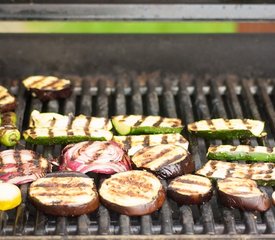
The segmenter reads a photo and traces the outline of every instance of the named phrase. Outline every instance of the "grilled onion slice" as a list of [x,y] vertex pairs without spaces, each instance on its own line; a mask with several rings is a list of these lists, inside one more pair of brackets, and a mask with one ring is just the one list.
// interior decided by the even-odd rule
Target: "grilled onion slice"
[[143,171],[134,170],[115,174],[108,179],[104,180],[99,190],[99,194],[102,202],[106,207],[114,211],[130,216],[137,216],[149,214],[155,211],[161,207],[165,199],[165,194],[164,189],[159,179],[149,172]]
[[135,166],[140,169],[145,169],[152,172],[156,173],[160,178],[170,178],[193,172],[195,168],[194,164],[188,151],[181,147],[176,145],[170,144],[162,144],[158,145],[146,147],[134,154],[132,161]]
[[254,211],[256,210],[261,212],[266,210],[270,208],[271,202],[266,193],[261,192],[257,186],[256,182],[250,179],[231,178],[227,178],[222,180],[218,180],[217,185],[219,198],[222,204],[227,207],[232,208],[238,208],[243,210]]
[[11,95],[6,88],[0,85],[0,112],[4,112],[13,111],[16,107],[16,102],[14,96]]
[[42,101],[47,101],[60,98],[66,98],[70,96],[72,91],[71,81],[66,79],[63,79],[52,76],[32,76],[23,80],[23,85],[24,85],[26,89],[32,92],[33,96],[37,97]]
[[29,197],[32,204],[40,210],[48,214],[58,216],[76,216],[89,213],[97,209],[99,205],[99,200],[98,195],[94,181],[90,178],[84,174],[76,172],[55,172],[57,173],[52,173],[43,178],[41,178],[31,184],[29,190]]
[[169,183],[167,190],[167,194],[174,200],[181,205],[186,204],[184,205],[193,204],[200,204],[204,202],[206,202],[210,200],[212,196],[212,186],[211,182],[208,178],[200,176],[189,174],[188,174],[176,178]]

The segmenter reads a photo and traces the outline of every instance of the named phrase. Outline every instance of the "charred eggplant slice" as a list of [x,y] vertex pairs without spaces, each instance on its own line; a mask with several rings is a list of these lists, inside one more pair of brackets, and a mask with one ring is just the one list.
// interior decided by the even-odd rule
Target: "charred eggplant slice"
[[182,147],[186,149],[187,151],[189,143],[181,134],[177,133],[175,134],[162,134],[142,135],[120,136],[115,136],[113,137],[113,141],[114,141],[121,145],[122,148],[126,151],[127,151],[129,156],[133,156],[136,152],[148,146],[153,146],[161,144],[174,144]]
[[275,163],[267,163],[261,162],[263,163],[244,164],[228,162],[219,161],[215,160],[209,160],[203,167],[196,172],[196,174],[204,176],[215,179],[224,179],[230,177],[255,180],[259,185],[268,186],[275,186]]
[[219,199],[224,206],[231,208],[238,208],[242,210],[254,211],[258,211],[263,212],[270,208],[271,202],[269,198],[266,193],[261,192],[257,186],[256,182],[250,179],[231,178],[227,178],[222,180],[218,180],[217,184]]
[[10,94],[6,88],[0,85],[0,112],[6,112],[13,111],[16,107],[16,102],[15,97]]
[[224,139],[222,140],[231,139],[238,139],[254,137],[262,137],[266,135],[264,131],[264,122],[258,120],[244,119],[228,119],[218,118],[220,119],[215,119],[203,120],[188,124],[188,131],[196,136],[201,137],[208,139]]
[[257,146],[253,147],[248,145],[240,145],[236,146],[228,145],[220,145],[218,146],[211,146],[209,147],[207,155],[208,159],[226,160],[233,161],[237,160],[250,161],[257,161],[274,162],[275,160],[275,148],[271,148],[262,146]]
[[99,129],[110,130],[112,129],[112,125],[111,121],[107,118],[101,117],[94,117],[82,115],[75,116],[71,115],[63,115],[56,113],[49,112],[43,113],[40,112],[36,110],[35,110],[31,112],[29,127],[32,128],[50,128],[65,129],[69,128],[78,129]]
[[194,162],[192,161],[191,156],[189,152],[183,148],[179,146],[171,144],[162,144],[153,146],[145,147],[139,151],[132,157],[132,161],[135,167],[139,169],[144,169],[152,172],[156,174],[161,178],[165,179],[174,177],[193,172],[195,168]]
[[55,172],[57,173],[52,173],[43,178],[41,178],[31,184],[29,190],[29,198],[33,205],[43,212],[50,215],[61,216],[78,216],[84,214],[90,213],[94,211],[98,208],[99,204],[99,199],[95,184],[93,180],[84,174],[76,172]]
[[112,122],[117,132],[121,135],[155,134],[174,133],[179,133],[182,131],[183,127],[181,120],[176,118],[165,118],[158,116],[153,116],[131,115],[128,116],[124,115],[118,115],[120,116],[116,116],[112,117]]
[[70,80],[58,78],[53,76],[32,76],[23,80],[23,84],[27,90],[31,91],[33,95],[33,96],[37,97],[42,101],[47,101],[60,98],[66,98],[70,96],[72,91],[72,87],[71,82]]
[[163,204],[165,199],[165,192],[163,187],[161,183],[158,178],[151,173],[144,171],[135,170],[114,174],[109,178],[103,181],[99,190],[99,193],[101,201],[106,207],[114,211],[130,216],[139,216],[149,214],[155,211],[160,208]]
[[60,129],[56,128],[50,129],[52,128],[34,128],[32,129],[28,129],[24,131],[23,136],[26,142],[28,142],[32,144],[51,145],[58,144],[64,144],[73,143],[90,140],[100,140],[98,141],[104,140],[108,140],[112,139],[113,135],[112,132],[106,130],[100,129],[102,130],[84,129]]
[[201,204],[210,200],[212,196],[212,184],[210,180],[208,178],[200,176],[189,174],[188,174],[176,178],[169,183],[167,190],[167,194],[175,201],[179,204],[182,205],[197,204]]

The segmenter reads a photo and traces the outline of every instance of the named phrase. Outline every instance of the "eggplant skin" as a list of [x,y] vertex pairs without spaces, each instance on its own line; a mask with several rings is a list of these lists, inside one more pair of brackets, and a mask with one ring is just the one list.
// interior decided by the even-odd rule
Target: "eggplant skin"
[[46,90],[34,88],[30,88],[29,90],[34,93],[37,98],[42,101],[48,101],[61,98],[66,98],[70,96],[72,92],[72,85],[68,85],[63,88],[64,89],[58,90]]
[[[28,193],[30,202],[39,210],[47,214],[55,216],[62,216],[66,217],[73,216],[79,216],[81,215],[90,213],[96,210],[99,206],[99,197],[96,189],[94,186],[93,190],[96,194],[96,197],[92,199],[89,203],[77,205],[76,206],[60,205],[61,204],[53,205],[46,205],[40,202],[37,198],[33,197],[30,197],[30,193],[29,195]],[[86,175],[78,172],[63,171],[61,172],[56,172],[47,174],[44,178],[59,177],[81,177],[90,178]]]
[[224,192],[219,189],[218,190],[218,194],[220,202],[225,206],[231,208],[237,208],[242,210],[263,212],[269,209],[271,205],[271,202],[267,194],[263,192],[260,196],[250,197],[240,197],[231,195]]
[[165,200],[166,196],[164,188],[162,187],[159,191],[157,197],[152,201],[146,204],[139,205],[133,206],[122,206],[109,201],[105,199],[100,196],[100,202],[108,208],[121,214],[123,214],[129,216],[140,216],[149,214],[156,211],[157,210],[162,206]]

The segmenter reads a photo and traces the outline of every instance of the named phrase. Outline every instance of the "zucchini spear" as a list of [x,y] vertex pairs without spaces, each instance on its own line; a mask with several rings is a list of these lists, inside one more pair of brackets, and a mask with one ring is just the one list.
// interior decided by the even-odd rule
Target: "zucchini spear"
[[266,135],[264,131],[264,122],[258,120],[244,119],[228,119],[218,118],[220,119],[215,119],[203,120],[188,124],[188,131],[196,136],[205,138],[210,139],[220,139],[224,140],[229,139],[238,139],[254,137],[262,137]]
[[203,167],[195,173],[199,175],[205,176],[212,179],[224,179],[229,177],[245,179],[251,179],[257,182],[258,185],[267,186],[275,186],[275,163],[261,163],[245,164],[226,162],[214,160],[209,160]]
[[25,132],[24,130],[23,136],[26,141],[32,144],[50,145],[59,144],[75,143],[78,142],[90,140],[111,140],[113,136],[112,132],[106,130],[78,129],[62,129],[52,128],[54,129],[48,128],[35,128],[31,129],[27,129]]
[[128,116],[124,115],[118,115],[120,116],[116,116],[112,117],[112,123],[117,132],[121,135],[129,135],[150,134],[154,134],[175,133],[179,133],[182,131],[183,127],[181,120],[176,118],[165,118],[158,116],[153,116],[131,115]]
[[235,160],[252,161],[275,162],[275,148],[270,148],[262,146],[257,146],[253,147],[248,145],[240,145],[236,146],[228,145],[221,145],[219,146],[210,146],[208,149],[207,158],[210,159],[224,160],[235,161]]

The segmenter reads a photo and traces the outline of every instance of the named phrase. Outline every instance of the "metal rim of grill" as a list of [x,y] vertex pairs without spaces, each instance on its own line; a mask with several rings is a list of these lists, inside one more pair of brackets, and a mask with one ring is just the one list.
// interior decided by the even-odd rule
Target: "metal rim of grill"
[[[264,139],[251,139],[251,145],[263,145],[274,147],[275,125],[275,79],[242,79],[230,75],[214,77],[195,77],[187,74],[177,75],[163,75],[158,72],[152,73],[131,74],[123,72],[115,75],[99,75],[84,77],[71,77],[75,84],[74,91],[70,98],[63,100],[55,100],[43,104],[26,92],[22,85],[9,86],[12,92],[17,95],[17,102],[18,126],[21,130],[27,127],[30,112],[34,109],[51,112],[83,114],[108,117],[121,114],[133,114],[156,115],[181,118],[185,125],[196,120],[219,117],[230,118],[251,118],[265,120],[268,137]],[[261,214],[228,209],[222,206],[218,201],[215,192],[211,201],[200,206],[185,206],[179,207],[170,199],[166,200],[162,208],[151,215],[139,217],[130,217],[112,212],[102,206],[94,213],[74,218],[57,217],[47,216],[37,210],[28,203],[27,194],[28,185],[21,185],[23,197],[23,202],[17,209],[6,212],[0,212],[0,238],[7,239],[13,239],[16,235],[21,238],[40,237],[66,236],[66,238],[98,238],[107,239],[122,238],[129,239],[131,234],[139,239],[156,238],[188,238],[192,235],[198,238],[239,238],[247,234],[252,237],[274,238],[275,226],[274,207]],[[189,136],[185,131],[184,135],[190,140],[190,150],[197,169],[205,163],[207,147],[211,144],[222,144],[220,140],[207,141]],[[59,155],[62,146],[36,146],[26,145],[23,140],[19,148],[27,148],[35,150],[50,158]],[[272,187],[260,187],[270,195],[273,191]],[[227,143],[236,145],[240,144],[239,140],[227,141]],[[164,187],[168,184],[163,181]]]

